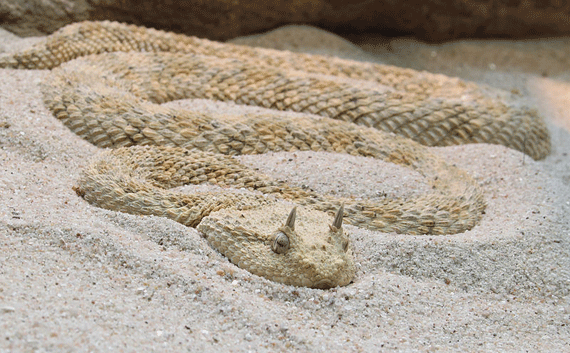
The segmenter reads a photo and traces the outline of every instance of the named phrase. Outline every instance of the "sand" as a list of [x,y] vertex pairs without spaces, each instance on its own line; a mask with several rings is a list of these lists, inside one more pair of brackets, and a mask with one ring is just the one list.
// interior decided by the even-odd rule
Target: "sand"
[[[433,46],[406,39],[357,38],[361,47],[331,34],[308,27],[290,26],[265,35],[237,39],[242,43],[396,64],[459,76],[486,86],[489,90],[504,89],[514,101],[534,107],[548,120],[553,142],[553,154],[539,163],[518,152],[499,146],[480,145],[434,148],[435,153],[470,173],[484,189],[488,206],[481,223],[468,233],[445,236],[411,236],[380,233],[346,226],[354,245],[358,272],[353,284],[329,290],[288,287],[256,276],[235,266],[207,245],[196,230],[162,218],[130,215],[94,208],[72,192],[79,173],[98,149],[74,135],[44,108],[38,85],[47,72],[0,70],[0,352],[93,351],[135,352],[148,351],[267,352],[284,351],[317,352],[441,351],[550,352],[570,351],[570,112],[570,70],[565,63],[570,42],[566,39],[519,42],[495,41],[466,41]],[[361,197],[412,195],[423,190],[421,177],[403,168],[364,158],[309,152],[240,157],[242,161],[275,177],[324,192]],[[259,109],[199,100],[180,102],[208,111],[240,112]],[[36,39],[23,40],[0,30],[0,53],[27,46]]]

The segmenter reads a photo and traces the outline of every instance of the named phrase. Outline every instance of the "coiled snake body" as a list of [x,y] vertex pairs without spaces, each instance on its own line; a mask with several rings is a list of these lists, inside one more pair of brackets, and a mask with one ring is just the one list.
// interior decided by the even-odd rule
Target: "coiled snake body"
[[[212,246],[240,267],[268,279],[297,286],[325,288],[348,284],[356,275],[350,242],[342,227],[343,222],[379,231],[414,234],[451,234],[466,231],[477,224],[486,205],[480,189],[468,175],[434,156],[427,147],[476,142],[499,143],[522,151],[539,160],[549,153],[549,137],[544,123],[533,112],[512,108],[483,95],[476,86],[448,77],[382,65],[218,43],[155,30],[109,22],[84,22],[66,26],[29,50],[0,58],[0,67],[52,69],[42,88],[46,105],[69,129],[97,146],[115,148],[100,153],[84,172],[75,191],[89,202],[103,208],[137,214],[161,215],[199,229]],[[433,191],[413,199],[388,199],[376,202],[334,197],[295,187],[249,170],[229,156],[233,155],[296,150],[331,151],[371,157],[407,166],[423,174],[430,183]],[[207,98],[274,109],[311,113],[315,117],[303,118],[280,115],[211,116],[201,113],[164,107],[159,104],[182,98]],[[226,192],[182,195],[171,189],[178,186],[206,182],[258,191],[265,195]]]

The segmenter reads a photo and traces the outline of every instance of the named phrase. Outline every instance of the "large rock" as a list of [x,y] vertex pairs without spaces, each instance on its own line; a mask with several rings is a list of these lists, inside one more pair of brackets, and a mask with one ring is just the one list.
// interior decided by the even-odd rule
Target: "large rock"
[[413,0],[407,1],[385,0],[154,0],[2,0],[0,4],[0,20],[2,27],[22,36],[39,35],[49,33],[69,23],[82,20],[99,20],[106,19],[132,23],[221,40],[269,29],[288,23],[303,23],[317,25],[330,30],[347,33],[372,31],[389,34],[411,34],[421,39],[435,41],[465,37],[485,37],[492,36],[515,37],[564,34],[570,33],[570,5],[558,0]]
[[326,4],[324,0],[273,0],[265,1],[241,0],[81,0],[2,0],[0,4],[0,21],[4,28],[21,36],[31,36],[51,33],[58,28],[70,23],[83,20],[112,20],[131,23],[220,40],[231,38],[241,35],[265,30],[288,22],[311,23],[319,20]]

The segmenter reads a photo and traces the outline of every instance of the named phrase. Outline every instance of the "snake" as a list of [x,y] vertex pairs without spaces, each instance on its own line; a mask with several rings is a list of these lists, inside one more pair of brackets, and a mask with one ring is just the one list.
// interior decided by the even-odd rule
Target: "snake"
[[[352,244],[343,224],[394,234],[440,235],[461,233],[476,226],[485,211],[484,192],[471,176],[434,155],[428,146],[446,146],[467,143],[494,143],[517,149],[538,160],[550,152],[550,139],[544,122],[534,111],[512,107],[485,95],[476,85],[454,78],[386,65],[235,45],[120,23],[83,21],[63,27],[29,49],[0,56],[0,68],[51,70],[41,86],[45,104],[52,114],[77,135],[105,150],[95,156],[74,187],[77,194],[94,206],[134,214],[163,216],[197,229],[211,246],[241,268],[266,279],[289,285],[324,289],[351,284],[356,275]],[[427,193],[410,198],[358,199],[320,194],[309,189],[293,186],[254,171],[234,159],[233,155],[260,154],[272,151],[325,151],[374,158],[404,166],[420,173],[431,187]],[[209,99],[271,109],[271,113],[217,114],[170,107],[162,104],[181,99]],[[223,191],[188,194],[178,191],[179,186],[204,183],[219,185]],[[285,114],[281,112],[299,112],[305,115]]]

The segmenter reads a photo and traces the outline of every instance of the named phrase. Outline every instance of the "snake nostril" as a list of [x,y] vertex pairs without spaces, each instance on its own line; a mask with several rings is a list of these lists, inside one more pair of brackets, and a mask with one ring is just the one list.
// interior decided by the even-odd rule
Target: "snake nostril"
[[326,280],[321,280],[315,283],[316,284],[312,287],[314,288],[319,289],[329,289],[335,287],[335,286],[331,280],[325,279]]

